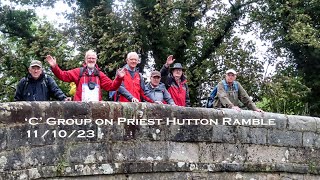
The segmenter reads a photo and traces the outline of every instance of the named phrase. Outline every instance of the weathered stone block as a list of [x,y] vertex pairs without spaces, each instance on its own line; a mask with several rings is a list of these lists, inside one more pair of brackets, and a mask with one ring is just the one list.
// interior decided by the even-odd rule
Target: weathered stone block
[[236,126],[228,126],[219,125],[215,126],[212,126],[213,130],[212,128],[213,135],[212,138],[212,142],[232,143],[235,143],[236,130]]
[[25,164],[25,160],[22,152],[20,151],[22,150],[18,151],[13,150],[13,151],[6,152],[1,152],[0,155],[0,172],[9,172],[13,170],[20,170],[26,167]]
[[97,127],[96,134],[95,134],[97,141],[113,141],[111,142],[121,141],[125,140],[124,129],[124,125],[120,125],[114,124],[112,125],[98,125]]
[[63,115],[64,119],[76,119],[87,118],[91,118],[91,109],[88,103],[80,102],[74,102],[70,101],[72,102],[62,102],[63,104]]
[[269,113],[264,113],[264,117],[267,119],[273,119],[275,120],[275,124],[277,125],[273,126],[268,126],[265,128],[274,128],[282,130],[282,129],[286,129],[288,124],[288,119],[287,115],[283,114],[271,113],[267,112]]
[[171,126],[163,125],[145,125],[143,126],[139,126],[136,131],[135,136],[136,134],[135,139],[144,140],[158,141],[162,141],[166,140],[166,136],[168,136],[169,132],[169,127]]
[[60,101],[56,101],[54,102],[50,102],[50,107],[45,111],[45,115],[44,119],[53,118],[65,118],[63,113],[65,108],[64,104],[62,104],[64,103]]
[[24,146],[29,146],[31,141],[31,138],[29,138],[27,133],[29,129],[31,133],[32,131],[32,130],[31,126],[27,125],[19,125],[21,126],[16,126],[7,128],[7,148],[10,150],[18,148]]
[[3,180],[19,180],[30,179],[28,175],[28,171],[26,170],[19,170],[15,171],[11,171],[10,173],[3,174],[3,176],[1,175],[0,179],[3,178]]
[[115,162],[125,162],[132,161],[136,160],[135,149],[135,143],[133,142],[128,141],[126,142],[118,142],[112,143],[111,150],[112,158],[114,161]]
[[7,147],[7,132],[6,128],[0,128],[0,151],[2,151],[6,149]]
[[252,128],[240,126],[238,126],[236,130],[237,132],[237,141],[238,139],[240,143],[259,144],[266,144],[267,142],[267,138],[268,130],[264,128]]
[[259,163],[279,163],[288,162],[289,155],[289,151],[288,148],[284,147],[278,147],[266,146],[254,145],[250,145],[247,149],[247,157],[246,161],[248,162]]
[[33,117],[34,117],[32,107],[30,103],[26,102],[12,102],[10,103],[0,103],[0,123],[4,124],[21,123],[25,123],[25,119],[27,119]]
[[200,144],[200,162],[205,163],[242,163],[245,161],[246,157],[246,145],[236,144],[225,144],[221,143],[217,144],[213,143],[207,144],[202,144],[204,143]]
[[286,131],[273,129],[269,129],[268,142],[269,144],[274,145],[282,146],[297,147],[301,147],[302,145],[302,132],[292,131]]
[[289,172],[296,173],[304,174],[308,173],[308,166],[304,165],[295,164],[285,163],[280,163],[275,165],[277,170],[281,172],[286,172],[291,173]]
[[207,125],[170,125],[169,128],[170,133],[168,139],[172,141],[192,142],[212,141],[213,129],[218,129],[213,126]]
[[136,162],[134,163],[127,163],[123,164],[124,168],[124,173],[143,173],[152,172],[152,163],[150,162]]
[[59,160],[61,159],[64,154],[64,146],[46,146],[42,147],[37,147],[29,149],[26,149],[25,152],[24,158],[25,166],[29,168],[34,167],[44,166],[48,166],[57,165]]
[[111,107],[110,107],[109,103],[105,102],[89,102],[90,108],[91,108],[92,116],[91,115],[92,120],[99,119],[107,119],[111,120],[112,119],[114,120],[112,116],[110,116]]
[[209,163],[204,163],[200,162],[202,163],[198,163],[198,168],[200,172],[212,172],[210,173],[215,172],[222,171],[222,166],[221,164]]
[[140,161],[164,161],[168,160],[168,143],[166,142],[159,142],[153,141],[149,142],[141,141],[137,141],[135,147],[135,155],[137,160]]
[[45,178],[54,177],[58,175],[57,168],[59,167],[55,166],[45,166],[41,167],[38,167],[38,172],[40,172],[41,176],[41,177]]
[[317,133],[320,134],[320,118],[315,117],[314,120],[315,118],[316,124]]
[[[49,101],[34,101],[29,103],[31,103],[31,104],[34,117],[40,118],[41,116],[44,119],[48,119],[47,112],[50,108],[51,104]],[[57,114],[57,111],[56,112]]]
[[289,161],[290,163],[305,164],[315,166],[320,166],[320,159],[317,157],[320,157],[320,151],[319,149],[307,148],[289,148]]
[[310,147],[312,147],[320,149],[320,135],[312,132],[304,132],[303,135],[303,146]]
[[164,173],[146,174],[130,174],[128,175],[128,179],[133,180],[149,180],[153,179],[166,180],[191,180],[192,178],[192,177],[190,173],[178,173],[174,172],[172,173]]
[[317,130],[316,119],[315,121],[314,117],[301,116],[293,115],[288,115],[288,129],[290,130],[303,131],[307,131],[316,132]]
[[70,144],[70,154],[67,156],[70,163],[81,164],[87,164],[100,163],[107,162],[111,160],[111,156],[110,149],[111,144],[99,143],[88,143],[84,144],[79,144],[71,146]]
[[[126,111],[124,109],[129,106],[129,107],[131,106],[135,106],[134,103],[112,103],[112,105],[110,104],[110,108],[109,117],[113,117],[114,120],[117,121],[119,117],[120,118],[131,118],[131,114],[124,114]],[[109,103],[111,102],[107,102]],[[129,113],[131,113],[130,111]]]
[[179,163],[171,162],[163,162],[159,161],[161,162],[154,162],[153,165],[153,172],[174,172],[176,171],[186,164],[186,163],[183,162],[183,163],[184,164],[179,167],[177,164]]
[[42,177],[40,173],[37,168],[30,168],[32,169],[28,169],[29,180],[30,179],[37,179]]
[[199,162],[199,148],[198,144],[190,143],[179,143],[171,142],[169,143],[168,144],[168,154],[169,160],[176,161],[195,162]]

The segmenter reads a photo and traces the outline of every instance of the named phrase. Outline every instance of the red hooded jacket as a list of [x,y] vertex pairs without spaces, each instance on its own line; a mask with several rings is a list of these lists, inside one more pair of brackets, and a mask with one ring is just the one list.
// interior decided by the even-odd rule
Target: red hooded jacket
[[100,102],[102,99],[101,89],[103,89],[107,91],[113,91],[117,90],[120,86],[122,82],[123,78],[121,78],[117,76],[113,81],[109,78],[102,72],[99,69],[96,64],[97,71],[98,70],[99,71],[99,75],[100,77],[94,75],[94,73],[93,72],[90,76],[88,73],[87,67],[86,69],[85,67],[85,71],[80,79],[79,78],[80,72],[80,68],[76,68],[71,70],[66,71],[62,71],[57,64],[52,70],[56,77],[61,80],[65,82],[75,82],[76,86],[76,92],[74,96],[74,101],[81,101],[82,99],[82,84],[87,83],[89,82],[89,78],[91,75],[91,81],[94,82],[100,86],[99,99]]
[[131,101],[133,97],[136,98],[141,102],[141,97],[148,102],[149,102],[153,103],[154,101],[145,95],[144,90],[144,81],[141,77],[139,73],[139,72],[136,71],[134,74],[134,77],[131,77],[130,73],[127,68],[124,68],[126,72],[126,74],[124,77],[123,84],[119,90],[120,95],[119,100],[121,102],[131,102]]

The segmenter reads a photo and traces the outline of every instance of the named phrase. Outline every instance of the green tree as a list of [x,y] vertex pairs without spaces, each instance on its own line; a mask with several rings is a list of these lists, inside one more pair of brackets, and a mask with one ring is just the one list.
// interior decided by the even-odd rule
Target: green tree
[[286,114],[293,114],[308,115],[310,114],[309,109],[310,109],[306,98],[310,95],[311,90],[305,84],[303,78],[299,74],[294,64],[282,63],[281,62],[276,65],[278,70],[276,74],[270,78],[265,79],[261,89],[262,95],[261,93],[262,100],[257,105],[261,108],[265,110],[270,112],[274,112]]
[[269,0],[262,3],[262,1],[251,14],[252,21],[259,25],[262,30],[261,35],[262,39],[271,41],[273,44],[273,51],[279,56],[284,56],[291,57],[286,60],[291,61],[297,66],[295,66],[306,85],[311,91],[307,98],[310,109],[310,114],[314,116],[320,116],[320,80],[319,82],[320,77],[319,73],[320,67],[320,35],[319,22],[320,24],[319,16],[320,2],[312,0],[301,1],[293,0],[278,1],[274,0]]
[[[61,33],[50,24],[46,22],[38,21],[33,11],[29,10],[18,10],[12,9],[7,6],[3,6],[0,15],[1,19],[0,34],[0,62],[2,65],[0,68],[0,84],[1,82],[0,97],[0,101],[13,101],[16,86],[18,81],[27,74],[28,67],[31,60],[36,59],[42,61],[44,64],[44,58],[47,53],[55,52],[52,54],[61,59],[71,59],[67,57],[65,52],[73,52],[67,45],[67,40],[62,33]],[[60,84],[63,88],[66,92],[66,84]],[[48,67],[46,71],[49,71]]]

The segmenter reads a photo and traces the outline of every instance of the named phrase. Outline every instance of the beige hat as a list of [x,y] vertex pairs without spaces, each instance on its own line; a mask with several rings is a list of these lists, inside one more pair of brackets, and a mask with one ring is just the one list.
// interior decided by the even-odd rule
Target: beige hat
[[230,69],[226,71],[226,74],[231,73],[235,75],[238,73],[233,69]]
[[35,60],[31,61],[29,68],[30,67],[37,66],[41,68],[42,68],[42,64],[41,61]]
[[151,77],[155,77],[156,76],[161,77],[161,75],[159,71],[152,71],[151,73]]

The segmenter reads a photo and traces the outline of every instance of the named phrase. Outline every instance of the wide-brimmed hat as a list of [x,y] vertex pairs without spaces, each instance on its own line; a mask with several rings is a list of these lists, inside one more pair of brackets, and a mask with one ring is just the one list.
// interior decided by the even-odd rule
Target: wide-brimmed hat
[[184,71],[184,69],[181,64],[182,63],[176,63],[172,66],[174,67],[171,67],[172,71],[174,69],[183,69]]
[[230,69],[226,71],[226,74],[231,73],[235,75],[238,73],[233,69]]
[[42,64],[41,61],[35,60],[31,61],[29,68],[30,67],[37,66],[41,68],[42,68]]

